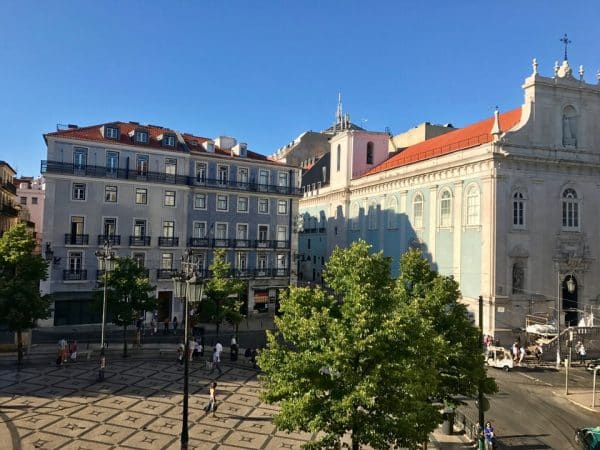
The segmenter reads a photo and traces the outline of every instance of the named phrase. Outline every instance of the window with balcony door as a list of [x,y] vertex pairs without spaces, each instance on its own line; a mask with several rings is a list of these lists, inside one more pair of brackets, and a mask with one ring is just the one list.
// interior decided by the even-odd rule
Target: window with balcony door
[[107,151],[106,154],[106,171],[107,175],[116,175],[118,171],[119,165],[119,153],[117,152],[111,151]]
[[257,266],[258,270],[263,270],[263,271],[267,269],[267,263],[268,259],[266,254],[263,253],[259,253],[257,256]]
[[72,240],[71,243],[78,243],[73,241],[74,238],[75,240],[77,236],[82,236],[84,233],[84,217],[82,216],[73,216],[72,215],[71,220],[70,232]]
[[278,186],[283,187],[287,187],[288,185],[288,174],[284,172],[279,172],[278,175]]
[[277,228],[277,241],[281,243],[287,243],[288,238],[287,231],[287,227],[282,225],[278,225]]
[[278,215],[286,215],[288,207],[287,209],[288,204],[286,200],[278,200]]
[[246,224],[237,224],[236,239],[240,240],[244,240],[248,239],[248,225]]
[[163,231],[162,236],[166,238],[173,238],[174,236],[174,228],[175,224],[174,221],[164,221],[163,224]]
[[248,256],[247,252],[237,252],[237,256],[236,267],[238,271],[242,272],[246,272],[248,268]]
[[268,199],[260,198],[258,200],[258,212],[262,214],[268,214],[269,212],[269,201]]
[[76,170],[85,170],[87,163],[87,156],[88,150],[84,148],[75,147],[73,153],[73,165]]
[[217,223],[215,227],[215,238],[218,239],[227,239],[227,224],[225,223]]
[[247,185],[249,181],[249,175],[248,168],[238,168],[238,183],[242,185]]
[[78,251],[76,252],[68,252],[68,265],[70,273],[80,273],[84,267],[82,267],[83,261],[83,253]]
[[145,266],[145,254],[143,253],[133,253],[132,258],[136,264],[139,268],[144,268]]
[[269,171],[260,169],[262,170],[259,170],[259,184],[265,186],[267,186],[269,183]]
[[279,269],[283,269],[287,268],[287,255],[285,254],[278,254],[277,257],[277,268]]
[[197,183],[204,183],[206,182],[207,174],[207,167],[206,163],[200,162],[196,162],[195,167],[195,179]]
[[117,219],[115,218],[104,218],[103,221],[103,235],[105,238],[114,237],[117,233]]
[[134,237],[138,238],[145,237],[146,235],[146,224],[147,226],[146,220],[140,219],[136,219],[134,222]]
[[266,225],[259,225],[258,228],[258,240],[261,241],[267,241],[268,239],[268,226]]
[[196,238],[205,238],[206,236],[206,222],[194,221],[193,224],[193,237]]
[[218,181],[219,185],[226,186],[228,183],[228,178],[229,168],[226,166],[218,166]]
[[168,176],[174,177],[176,175],[177,171],[177,159],[175,158],[166,158],[165,161],[165,174]]
[[138,176],[147,176],[149,168],[149,156],[147,155],[136,155],[136,171]]
[[166,270],[172,270],[173,268],[173,254],[171,253],[162,253],[161,256],[161,269]]
[[228,196],[226,195],[217,195],[217,211],[228,211]]

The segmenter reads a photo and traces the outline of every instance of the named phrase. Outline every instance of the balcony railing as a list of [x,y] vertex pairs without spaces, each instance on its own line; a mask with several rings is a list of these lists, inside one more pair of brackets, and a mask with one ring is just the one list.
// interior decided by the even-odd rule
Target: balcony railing
[[223,238],[214,238],[212,242],[213,246],[218,248],[229,247],[231,246],[230,241],[230,239]]
[[129,245],[132,246],[150,246],[151,240],[151,236],[130,236],[129,239]]
[[253,269],[254,277],[258,278],[279,277],[289,277],[290,269],[288,268],[265,268],[261,269]]
[[162,237],[162,236],[158,238],[158,242],[160,247],[178,247],[179,243],[179,238],[177,237]]
[[15,185],[11,183],[2,183],[1,186],[6,190],[10,192],[11,194],[16,195],[17,191],[17,189]]
[[107,242],[111,245],[113,246],[118,245],[116,246],[120,245],[121,241],[121,236],[119,235],[98,235],[97,243],[98,245],[102,245]]
[[283,195],[302,196],[301,189],[290,186],[281,186],[265,184],[261,184],[253,182],[239,182],[228,180],[227,181],[216,179],[203,178],[197,179],[196,177],[183,175],[174,175],[158,172],[145,171],[139,172],[135,168],[131,169],[118,168],[118,169],[101,166],[88,165],[82,166],[56,161],[42,161],[41,166],[41,173],[62,174],[75,174],[79,176],[85,176],[99,178],[138,180],[155,183],[165,183],[192,186],[204,186],[219,189],[255,192],[263,192]]
[[210,242],[209,238],[190,238],[189,241],[189,246],[192,247],[208,247],[210,246]]
[[272,276],[275,277],[289,277],[290,273],[290,272],[289,268],[275,268],[274,270],[273,268],[273,272]]
[[8,203],[3,203],[5,204],[0,204],[0,216],[17,217],[19,213],[19,212],[12,204]]
[[248,248],[252,247],[252,241],[248,239],[235,239],[234,242],[236,248]]
[[172,269],[157,269],[157,278],[160,279],[171,279],[177,272],[176,270]]
[[231,269],[230,272],[230,276],[238,278],[250,278],[253,273],[254,272],[248,269],[243,270],[237,269]]
[[87,280],[87,270],[79,269],[81,270],[63,270],[63,280],[66,281],[80,281]]
[[272,244],[272,241],[270,240],[260,240],[260,239],[255,241],[255,247],[258,248],[271,248]]
[[272,242],[274,242],[274,248],[279,249],[285,249],[289,248],[289,241],[287,240],[277,240]]
[[68,245],[88,245],[89,243],[89,235],[87,234],[65,234],[65,244]]

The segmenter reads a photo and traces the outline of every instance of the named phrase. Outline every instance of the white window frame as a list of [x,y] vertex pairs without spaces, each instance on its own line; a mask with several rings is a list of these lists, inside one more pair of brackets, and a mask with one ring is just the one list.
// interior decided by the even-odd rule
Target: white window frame
[[169,207],[175,207],[176,205],[176,191],[174,190],[165,190],[164,193],[164,198],[163,205]]
[[[249,231],[249,227],[248,223],[237,223],[236,226],[236,239],[246,240],[248,239]],[[242,233],[239,232],[242,231]]]
[[175,236],[175,221],[171,220],[164,220],[162,223],[162,235],[160,235],[164,238],[174,238]]
[[[259,214],[269,214],[269,199],[267,198],[259,198],[258,201],[258,205],[257,209]],[[262,207],[266,205],[266,208]]]
[[[144,219],[134,218],[133,223],[133,237],[136,238],[140,238],[147,237],[148,235],[148,220]],[[139,234],[137,232],[138,228],[141,228],[143,225],[143,233]]]
[[67,252],[68,256],[67,257],[68,260],[67,265],[69,272],[75,273],[79,273],[83,271],[84,261],[84,252],[81,250],[71,250]]
[[513,193],[511,200],[512,200],[512,229],[526,229],[527,224],[526,220],[527,210],[527,198],[522,190],[515,190]]
[[[118,234],[118,218],[113,216],[109,217],[103,217],[102,220],[102,235],[105,236],[114,236]],[[111,224],[111,221],[114,226],[114,228],[113,233],[107,232],[107,224]]]
[[208,167],[206,162],[196,161],[195,164],[195,182],[198,183],[205,183],[207,178]]
[[[248,197],[238,197],[237,202],[237,212],[240,213],[248,213],[249,211],[249,203],[250,201]],[[241,208],[240,205],[243,204],[242,200],[245,200],[245,208]]]
[[119,165],[119,152],[115,151],[108,151],[107,149],[106,154],[106,172],[109,174],[113,174],[113,175],[118,171]]
[[222,212],[228,212],[229,210],[229,196],[225,194],[217,194],[216,197],[216,210]]
[[112,126],[106,126],[105,129],[105,138],[109,139],[113,139],[115,140],[119,138],[119,131],[118,127]]
[[[270,228],[268,224],[258,224],[257,227],[257,240],[262,241],[267,241],[269,240],[270,232]],[[261,239],[261,228],[266,229],[266,239]]]
[[[135,204],[138,205],[147,205],[148,203],[148,189],[146,188],[135,188]],[[141,202],[138,201],[138,195],[141,195],[142,197],[145,201]]]
[[288,174],[287,172],[280,172],[282,171],[278,172],[278,186],[281,187],[289,187]]
[[87,183],[75,183],[75,181],[72,185],[72,195],[71,200],[76,201],[86,201],[87,195]]
[[73,152],[73,165],[74,169],[79,170],[85,170],[87,165],[88,148],[82,147],[74,147]]
[[249,183],[249,169],[245,167],[239,167],[238,170],[237,180],[241,185],[245,185]]
[[277,225],[276,232],[276,240],[278,241],[282,241],[287,242],[289,237],[288,234],[288,227],[284,225]]
[[[146,253],[144,252],[134,251],[136,252],[132,252],[132,256],[131,257],[138,266],[140,268],[145,268],[146,266]],[[141,265],[140,262],[140,258],[141,260]]]
[[581,209],[580,207],[581,203],[579,195],[575,189],[570,187],[563,189],[561,196],[561,216],[562,230],[567,231],[580,231],[581,215]]
[[278,200],[277,205],[277,214],[280,215],[287,215],[288,208],[288,204],[286,200]]
[[147,131],[141,130],[135,130],[134,135],[134,139],[136,143],[147,144],[149,141],[149,134]]
[[[196,210],[206,210],[207,208],[207,194],[205,193],[195,193],[194,196],[193,205],[193,209]],[[203,206],[198,206],[198,203],[203,203]]]
[[466,193],[465,212],[466,217],[465,222],[467,227],[480,226],[481,201],[481,196],[479,186],[475,184],[472,184],[467,187]]
[[[207,222],[205,221],[193,221],[192,232],[192,237],[195,238],[205,238],[207,235]],[[204,232],[200,233],[196,231],[199,230]],[[198,234],[202,234],[203,235],[198,235]]]
[[424,225],[424,205],[425,207],[424,197],[421,192],[416,192],[413,198],[412,205],[413,224],[414,229],[418,230],[423,229]]
[[[225,222],[216,222],[215,225],[215,239],[220,239],[220,240],[224,239],[228,239],[228,226],[229,224]],[[224,234],[220,232],[224,230]]]
[[229,166],[219,164],[217,167],[217,181],[220,186],[227,186],[229,182]]
[[440,193],[439,202],[439,217],[438,224],[439,228],[450,228],[452,225],[452,194],[449,189],[445,189]]
[[259,177],[258,184],[262,186],[268,186],[269,184],[269,170],[261,169],[259,169]]
[[165,158],[165,174],[169,176],[176,176],[177,172],[177,158]]
[[171,252],[162,252],[161,255],[160,264],[160,268],[163,270],[173,270],[173,266],[174,262],[173,253]]
[[136,154],[136,172],[137,176],[147,176],[149,171],[149,155],[147,154]]
[[171,134],[167,134],[163,136],[163,145],[166,146],[171,147],[175,147],[175,136]]

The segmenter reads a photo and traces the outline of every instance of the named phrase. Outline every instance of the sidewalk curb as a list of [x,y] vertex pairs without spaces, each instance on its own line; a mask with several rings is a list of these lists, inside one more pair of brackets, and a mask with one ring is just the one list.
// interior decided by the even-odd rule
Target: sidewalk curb
[[[595,409],[589,406],[587,406],[571,398],[563,393],[555,391],[552,391],[553,394],[568,401],[573,404],[574,404],[591,412],[597,412],[597,409]],[[600,403],[598,406],[600,407]]]

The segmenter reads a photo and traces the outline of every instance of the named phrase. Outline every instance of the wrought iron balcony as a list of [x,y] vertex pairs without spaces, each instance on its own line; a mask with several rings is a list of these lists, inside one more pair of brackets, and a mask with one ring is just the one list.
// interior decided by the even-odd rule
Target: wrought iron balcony
[[289,268],[275,268],[274,270],[273,268],[273,272],[272,276],[275,277],[289,277],[290,273],[290,272]]
[[70,234],[65,234],[65,244],[68,245],[88,245],[89,243],[89,235],[87,234],[72,234],[68,233]]
[[102,245],[107,242],[112,246],[119,245],[120,245],[121,237],[120,235],[98,235],[98,239],[97,241],[98,245]]
[[262,240],[258,239],[260,240],[255,240],[255,247],[258,248],[271,248],[272,246],[272,241],[270,240]]
[[158,238],[158,242],[160,247],[178,247],[179,243],[179,238],[177,237],[162,237],[162,236]]
[[78,270],[70,270],[66,269],[68,270],[63,270],[63,280],[66,281],[80,281],[87,280],[87,270],[80,269]]
[[171,279],[177,272],[176,270],[172,269],[157,269],[157,278],[160,279]]
[[129,245],[132,246],[150,246],[151,240],[151,236],[130,236],[129,239]]
[[231,247],[231,244],[230,239],[215,238],[212,242],[213,246],[214,247],[218,248],[222,248]]
[[254,276],[258,278],[266,278],[271,276],[271,269],[269,268],[264,268],[260,269],[254,269]]
[[238,278],[249,278],[253,275],[253,271],[246,269],[242,270],[238,269],[231,269],[230,272],[230,276]]
[[274,242],[274,248],[279,249],[289,249],[290,245],[288,240],[277,240],[272,242]]
[[10,203],[2,203],[4,204],[0,204],[0,216],[17,217],[19,213],[18,209],[17,209]]
[[252,247],[252,241],[248,239],[235,239],[234,242],[236,248],[248,248]]
[[290,186],[282,186],[226,180],[203,178],[197,178],[193,176],[165,174],[161,172],[139,171],[135,168],[118,168],[90,165],[76,165],[69,163],[48,160],[41,163],[41,173],[70,174],[98,178],[103,178],[137,180],[154,183],[163,183],[192,186],[204,186],[218,189],[255,192],[261,192],[302,197],[301,189]]
[[210,243],[210,242],[209,238],[190,238],[189,241],[189,246],[192,247],[209,247]]
[[17,191],[17,189],[15,185],[11,183],[3,183],[1,184],[2,188],[3,188],[13,195],[16,195]]

